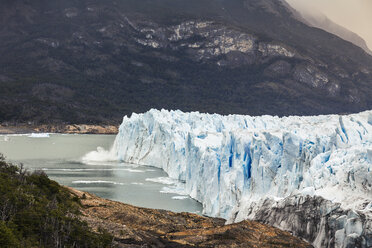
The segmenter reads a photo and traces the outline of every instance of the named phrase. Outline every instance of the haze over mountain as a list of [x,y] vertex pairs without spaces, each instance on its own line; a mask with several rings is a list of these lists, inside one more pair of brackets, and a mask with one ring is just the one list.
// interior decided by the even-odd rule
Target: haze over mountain
[[[330,21],[335,23],[351,31],[364,39],[368,44],[370,51],[372,47],[372,34],[371,30],[372,16],[372,1],[368,0],[356,0],[352,1],[346,0],[314,0],[310,1],[306,0],[285,0],[293,7],[307,17],[314,18],[320,17],[320,20],[325,19],[324,17]],[[326,29],[329,24],[325,23],[323,27],[328,31],[333,33],[332,29]]]
[[372,55],[372,51],[368,48],[366,41],[360,37],[360,36],[341,26],[335,23],[328,18],[324,15],[319,14],[317,15],[313,15],[305,16],[307,22],[310,26],[317,27],[334,34],[340,37],[345,40],[349,41],[354,44],[360,47],[368,53]]
[[283,1],[271,0],[130,0],[116,1],[112,0],[48,1],[9,0],[3,2],[0,11],[0,85],[0,121],[21,122],[31,121],[46,123],[50,122],[93,123],[119,123],[123,115],[135,112],[144,112],[151,108],[163,108],[226,114],[275,115],[306,115],[356,112],[372,108],[372,58],[360,48],[332,34],[304,24]]
[[[306,8],[300,4],[301,2],[293,2],[291,6],[296,7],[297,10],[293,9],[293,13],[299,20],[312,27],[316,27],[324,30],[328,32],[336,35],[343,39],[352,43],[355,45],[360,47],[368,53],[372,55],[372,51],[369,48],[365,40],[357,34],[338,24],[329,19],[326,15],[319,11],[313,8]],[[305,2],[310,5],[312,3]],[[289,1],[290,3],[293,1]]]

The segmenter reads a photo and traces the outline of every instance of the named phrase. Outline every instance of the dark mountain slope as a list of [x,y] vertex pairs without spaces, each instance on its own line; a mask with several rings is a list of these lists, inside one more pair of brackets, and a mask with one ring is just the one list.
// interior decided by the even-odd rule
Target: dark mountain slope
[[140,0],[86,0],[72,1],[16,0],[3,2],[0,11],[0,121],[73,122],[101,123],[106,122],[119,122],[123,115],[155,108],[180,109],[186,111],[195,110],[209,112],[250,114],[254,115],[267,114],[287,115],[294,114],[317,114],[354,112],[372,108],[372,58],[360,48],[320,29],[312,28],[297,20],[287,6],[276,0]]

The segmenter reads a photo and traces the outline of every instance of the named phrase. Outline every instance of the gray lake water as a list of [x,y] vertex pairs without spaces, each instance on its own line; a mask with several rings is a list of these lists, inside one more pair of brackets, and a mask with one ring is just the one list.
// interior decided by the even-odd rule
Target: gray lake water
[[83,191],[93,193],[101,197],[143,207],[171,210],[177,212],[186,212],[199,213],[203,210],[201,204],[183,194],[183,184],[170,179],[163,170],[156,168],[116,162],[82,162],[82,157],[86,154],[100,147],[106,150],[110,149],[115,139],[115,135],[75,135],[51,134],[49,135],[0,135],[0,152],[5,156],[8,161],[18,164],[23,163],[25,168],[31,171],[36,170],[43,170],[52,179],[64,185],[73,187]]

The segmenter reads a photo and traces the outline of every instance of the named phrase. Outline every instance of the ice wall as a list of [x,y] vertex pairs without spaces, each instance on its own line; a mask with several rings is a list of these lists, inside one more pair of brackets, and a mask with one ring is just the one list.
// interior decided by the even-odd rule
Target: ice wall
[[[308,237],[315,246],[329,246],[346,247],[349,241],[348,236],[353,235],[363,239],[361,244],[372,244],[372,236],[368,236],[372,230],[371,218],[372,210],[372,111],[342,116],[335,115],[303,117],[280,117],[266,116],[256,117],[236,115],[224,116],[215,114],[185,113],[179,111],[151,110],[143,114],[134,114],[129,118],[125,116],[111,152],[119,159],[126,162],[159,167],[164,169],[170,177],[184,181],[188,194],[203,204],[205,214],[222,217],[234,221],[246,219],[264,219],[258,213],[267,207],[268,200],[272,206],[283,203],[291,197],[309,197],[313,199],[319,197],[329,202],[318,211],[331,213],[335,208],[356,210],[362,219],[361,228],[367,233],[359,232],[359,227],[351,228],[346,233],[348,217],[344,224],[337,226],[331,234],[322,232],[321,214],[315,236]],[[284,229],[292,230],[284,222],[274,223],[270,220],[264,220]],[[339,231],[337,243],[335,239],[335,232],[343,229],[343,235]]]

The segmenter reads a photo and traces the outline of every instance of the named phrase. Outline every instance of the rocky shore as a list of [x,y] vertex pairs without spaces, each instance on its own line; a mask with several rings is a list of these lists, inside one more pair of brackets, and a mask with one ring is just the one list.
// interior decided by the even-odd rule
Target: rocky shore
[[229,225],[225,225],[225,220],[217,218],[210,218],[188,213],[178,213],[162,210],[149,209],[137,207],[122,203],[100,198],[92,194],[82,192],[72,188],[68,188],[72,194],[80,199],[82,206],[82,220],[86,221],[94,230],[100,230],[104,229],[113,235],[118,247],[232,247],[294,247],[299,248],[312,246],[286,232],[273,227],[252,221],[245,221],[238,223]]
[[118,126],[110,125],[98,125],[76,124],[61,124],[51,125],[47,124],[43,125],[29,125],[25,124],[13,125],[0,125],[0,134],[12,134],[35,133],[54,133],[77,134],[118,134]]

